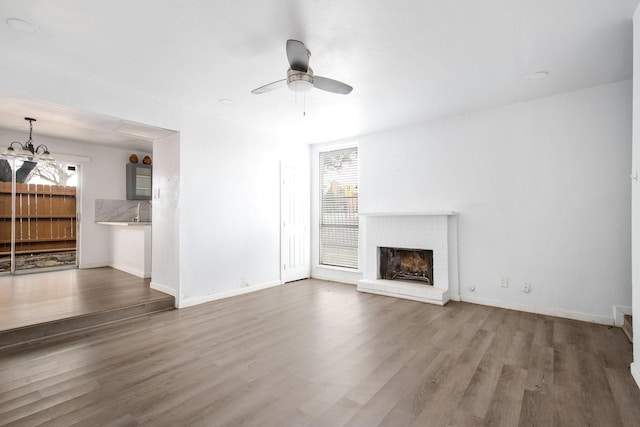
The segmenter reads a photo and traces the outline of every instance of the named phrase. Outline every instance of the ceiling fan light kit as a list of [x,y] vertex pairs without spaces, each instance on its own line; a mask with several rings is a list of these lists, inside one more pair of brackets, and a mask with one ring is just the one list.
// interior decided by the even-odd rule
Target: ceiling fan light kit
[[298,93],[310,91],[313,87],[326,91],[339,94],[347,94],[351,92],[353,88],[342,82],[324,77],[318,76],[314,76],[313,70],[309,67],[310,52],[301,41],[291,39],[287,41],[286,50],[288,61],[290,66],[287,72],[287,78],[273,82],[255,89],[251,92],[255,94],[262,94],[282,87],[286,84],[292,91]]
[[314,85],[313,71],[309,68],[307,73],[295,70],[289,69],[287,72],[287,85],[292,91],[297,92],[307,92],[311,90]]

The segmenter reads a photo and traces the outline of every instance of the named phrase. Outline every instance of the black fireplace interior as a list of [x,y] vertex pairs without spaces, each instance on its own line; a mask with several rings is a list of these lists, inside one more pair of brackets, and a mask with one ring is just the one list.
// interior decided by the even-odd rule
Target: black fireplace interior
[[378,249],[379,263],[379,279],[415,281],[427,285],[433,285],[433,250],[380,247]]

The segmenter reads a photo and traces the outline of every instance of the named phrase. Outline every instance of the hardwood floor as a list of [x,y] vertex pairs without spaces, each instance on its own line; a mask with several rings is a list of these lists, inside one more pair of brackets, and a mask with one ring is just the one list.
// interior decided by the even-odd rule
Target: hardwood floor
[[0,276],[0,347],[42,337],[91,326],[155,311],[174,308],[174,300],[172,296],[154,290],[149,287],[149,279],[142,279],[115,269],[114,268],[73,269],[12,276],[8,275]]
[[629,373],[632,347],[621,329],[464,303],[451,303],[444,307],[356,292],[353,286],[313,280],[308,280],[189,308],[159,313],[0,350],[0,425],[120,426],[146,425],[249,426],[529,426],[640,426],[640,392]]

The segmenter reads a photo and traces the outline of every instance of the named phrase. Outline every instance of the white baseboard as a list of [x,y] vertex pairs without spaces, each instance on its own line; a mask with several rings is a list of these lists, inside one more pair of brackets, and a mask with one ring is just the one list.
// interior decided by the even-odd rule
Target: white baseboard
[[115,269],[128,273],[141,278],[150,278],[151,276],[151,272],[146,272],[142,270],[131,268],[131,267],[114,264],[109,264],[108,266]]
[[534,307],[522,304],[475,297],[470,297],[463,294],[460,298],[461,301],[477,304],[502,308],[537,314],[564,318],[611,326],[614,325],[614,317],[591,315],[593,314],[580,313],[556,309],[539,307]]
[[633,362],[630,366],[630,370],[633,378],[640,389],[640,368],[637,363]]
[[624,315],[631,315],[632,313],[632,307],[626,306],[618,306],[614,305],[613,308],[613,312],[614,322],[615,326],[622,327],[624,323]]
[[275,280],[269,282],[242,288],[227,290],[211,295],[208,295],[203,297],[191,298],[187,298],[183,300],[177,301],[177,308],[183,308],[193,306],[205,303],[227,298],[244,294],[281,285],[281,280]]
[[81,263],[83,264],[79,264],[78,268],[81,269],[90,269],[95,268],[110,267],[109,263],[91,263],[93,264]]
[[151,281],[150,286],[150,288],[169,295],[173,296],[176,301],[177,299],[177,291],[174,289],[165,285],[160,284],[156,282]]

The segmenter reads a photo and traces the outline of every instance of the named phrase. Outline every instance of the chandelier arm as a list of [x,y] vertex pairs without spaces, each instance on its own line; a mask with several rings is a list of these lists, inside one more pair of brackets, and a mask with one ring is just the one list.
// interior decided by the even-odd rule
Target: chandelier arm
[[[12,157],[17,157],[19,152],[22,152],[23,148],[23,144],[17,141],[12,141],[9,145],[2,153],[3,156]],[[13,146],[17,144],[19,148],[16,150]]]
[[49,154],[49,150],[47,146],[44,144],[40,144],[35,148],[34,153],[36,154],[40,153],[40,149],[43,148],[42,154]]

